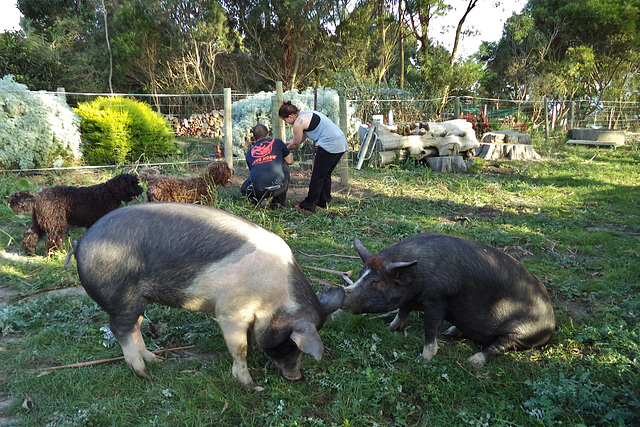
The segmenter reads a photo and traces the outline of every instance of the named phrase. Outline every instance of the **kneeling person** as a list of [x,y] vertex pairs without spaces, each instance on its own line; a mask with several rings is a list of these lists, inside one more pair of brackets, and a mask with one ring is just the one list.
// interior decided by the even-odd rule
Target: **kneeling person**
[[258,124],[252,130],[255,143],[246,153],[246,161],[250,171],[250,177],[242,184],[241,191],[252,203],[266,206],[267,198],[272,198],[270,208],[277,209],[284,205],[290,177],[289,167],[293,162],[293,155],[282,140],[275,138],[269,138],[268,129],[263,124]]

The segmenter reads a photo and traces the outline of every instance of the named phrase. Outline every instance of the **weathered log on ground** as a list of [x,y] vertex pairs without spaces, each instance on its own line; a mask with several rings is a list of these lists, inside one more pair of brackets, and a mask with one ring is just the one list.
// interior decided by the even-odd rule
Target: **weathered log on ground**
[[491,131],[484,134],[481,139],[481,143],[494,143],[517,144],[531,144],[531,138],[529,134],[525,134],[512,131],[508,130],[503,130],[501,131]]
[[472,164],[472,159],[470,158],[465,162],[462,156],[439,156],[437,157],[431,157],[427,158],[427,163],[430,169],[436,172],[444,173],[451,172],[466,172],[471,168]]
[[510,160],[534,160],[542,158],[533,148],[531,145],[525,144],[499,144],[481,143],[480,147],[476,151],[476,157],[483,158],[487,160],[509,159]]
[[390,164],[401,163],[405,162],[409,156],[408,150],[395,150],[393,151],[382,151],[376,152],[376,166],[379,167],[385,166]]
[[478,148],[479,144],[471,124],[465,120],[458,119],[440,123],[430,122],[421,125],[427,125],[428,129],[423,135],[415,134],[404,136],[391,131],[389,127],[379,123],[377,134],[379,151],[389,151],[403,149],[409,149],[411,154],[424,157],[423,149],[428,148],[437,148],[439,155],[455,155],[461,152]]
[[[571,139],[566,143],[570,144],[594,145],[613,145],[620,146],[625,144],[625,132],[621,130],[590,128],[573,128],[570,133]],[[591,144],[587,141],[592,141],[592,144]]]

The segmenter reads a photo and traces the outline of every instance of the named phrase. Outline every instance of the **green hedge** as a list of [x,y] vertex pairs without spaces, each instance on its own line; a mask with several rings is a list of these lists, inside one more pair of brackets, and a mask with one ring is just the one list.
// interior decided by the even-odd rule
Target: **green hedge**
[[179,152],[174,140],[174,135],[169,123],[160,115],[152,110],[149,105],[132,99],[120,97],[99,97],[90,102],[78,104],[74,111],[82,118],[81,127],[83,142],[82,147],[85,163],[92,165],[119,164],[138,161],[143,155],[149,158],[165,156]]

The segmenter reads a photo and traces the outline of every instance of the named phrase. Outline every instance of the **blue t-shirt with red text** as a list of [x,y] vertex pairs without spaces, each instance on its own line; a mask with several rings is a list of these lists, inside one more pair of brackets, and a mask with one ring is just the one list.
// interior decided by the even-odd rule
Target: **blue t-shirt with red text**
[[283,166],[284,158],[290,154],[290,151],[281,139],[273,138],[265,138],[256,142],[246,153],[246,161],[250,171],[250,178],[253,184],[256,189],[265,189],[283,184],[285,177]]

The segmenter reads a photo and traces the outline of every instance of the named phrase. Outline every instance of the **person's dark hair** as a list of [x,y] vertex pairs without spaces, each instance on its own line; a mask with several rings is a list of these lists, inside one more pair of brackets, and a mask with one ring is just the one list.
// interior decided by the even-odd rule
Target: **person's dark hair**
[[261,124],[257,124],[257,125],[253,127],[252,132],[254,140],[257,141],[268,136],[269,132],[267,127],[265,125]]
[[290,115],[299,113],[299,109],[289,101],[285,101],[281,106],[278,113],[280,118],[286,118]]

